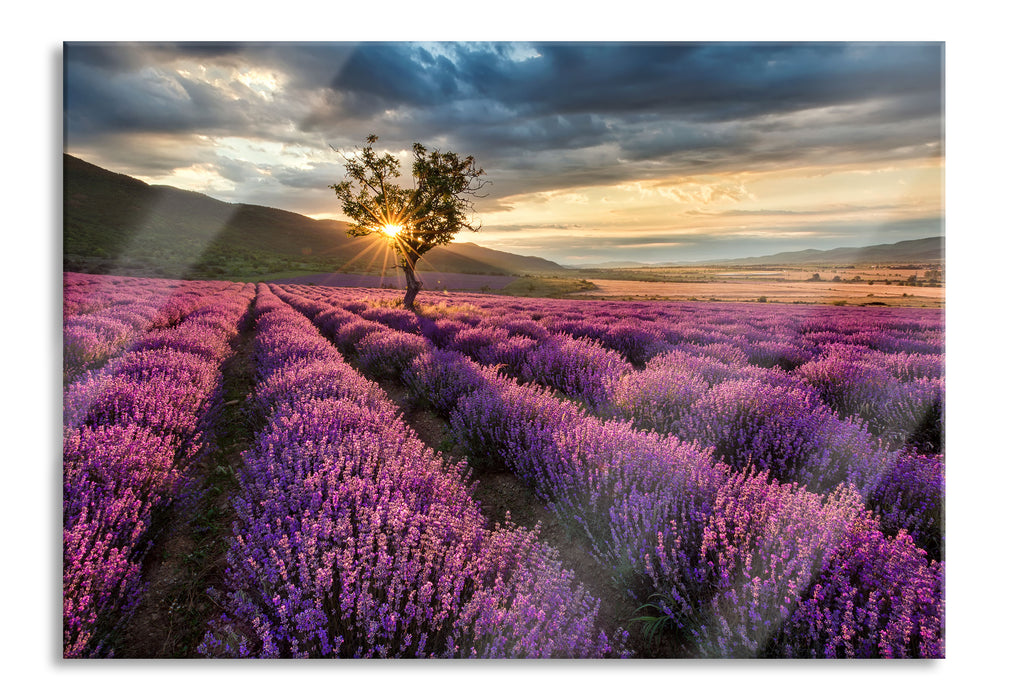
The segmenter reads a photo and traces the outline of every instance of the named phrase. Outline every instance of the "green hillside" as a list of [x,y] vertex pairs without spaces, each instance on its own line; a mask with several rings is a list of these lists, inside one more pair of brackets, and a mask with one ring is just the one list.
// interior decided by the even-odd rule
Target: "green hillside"
[[[335,221],[320,221],[291,212],[255,205],[226,203],[201,194],[163,186],[152,186],[133,178],[106,170],[64,153],[64,220],[63,261],[65,270],[185,278],[239,278],[313,272],[380,272],[383,256],[373,254],[372,240],[347,237],[347,224]],[[504,253],[473,244],[451,244],[431,251],[422,261],[421,269],[478,274],[540,274],[561,271],[561,266],[541,258]]]

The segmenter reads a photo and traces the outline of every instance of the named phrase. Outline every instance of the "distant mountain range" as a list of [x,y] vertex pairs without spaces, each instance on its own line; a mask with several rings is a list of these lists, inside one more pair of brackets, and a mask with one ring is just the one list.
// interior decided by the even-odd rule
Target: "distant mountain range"
[[921,239],[906,240],[890,244],[882,244],[860,247],[841,247],[827,250],[809,249],[763,256],[714,261],[722,264],[751,265],[805,264],[812,263],[841,264],[933,263],[944,261],[944,236],[935,236]]
[[[375,253],[374,242],[369,238],[351,238],[346,235],[347,223],[331,220],[316,220],[296,213],[258,205],[226,203],[201,194],[165,186],[150,185],[131,177],[109,171],[64,153],[63,261],[65,270],[190,278],[226,278],[285,272],[340,272],[378,273],[395,262]],[[537,257],[512,254],[469,243],[453,243],[431,250],[422,259],[417,269],[478,274],[508,275],[556,273],[564,270],[558,263]]]
[[827,250],[809,249],[753,257],[711,260],[689,263],[670,262],[658,263],[640,263],[628,261],[619,261],[582,265],[580,269],[616,269],[711,265],[738,265],[742,266],[767,265],[794,265],[818,263],[832,265],[865,264],[938,263],[944,261],[944,236],[937,236],[891,243],[860,247],[841,247]]

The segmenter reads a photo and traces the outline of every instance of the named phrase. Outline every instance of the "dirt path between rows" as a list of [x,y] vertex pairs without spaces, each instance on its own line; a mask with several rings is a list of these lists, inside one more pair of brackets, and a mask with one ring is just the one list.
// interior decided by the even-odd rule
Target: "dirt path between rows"
[[147,557],[144,573],[147,593],[125,629],[114,655],[124,658],[193,658],[207,628],[207,623],[219,614],[219,608],[207,592],[209,587],[222,587],[234,512],[230,499],[238,485],[236,474],[242,465],[241,454],[256,431],[243,411],[245,399],[254,385],[254,368],[251,356],[253,330],[243,328],[232,344],[234,352],[222,365],[224,395],[219,416],[215,423],[216,439],[211,438],[211,447],[189,470],[188,487],[160,519],[159,535]]

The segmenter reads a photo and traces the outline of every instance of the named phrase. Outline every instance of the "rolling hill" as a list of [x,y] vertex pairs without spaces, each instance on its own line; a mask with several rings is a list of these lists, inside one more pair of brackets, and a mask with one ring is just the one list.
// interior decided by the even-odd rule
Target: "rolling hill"
[[846,265],[900,263],[941,263],[944,259],[944,236],[936,236],[925,238],[902,241],[890,244],[882,244],[859,247],[841,247],[827,250],[809,249],[763,256],[714,261],[710,263],[741,265],[790,265],[816,263]]
[[823,264],[834,265],[896,264],[905,263],[926,264],[943,263],[945,247],[943,235],[893,243],[858,247],[841,247],[827,250],[809,249],[752,257],[682,262],[645,263],[626,261],[614,261],[584,265],[579,268],[584,270],[595,269],[616,270],[634,268],[694,267],[707,265],[744,266]]
[[[316,220],[296,213],[258,205],[226,203],[201,194],[165,186],[150,185],[139,180],[104,169],[68,154],[63,155],[63,261],[65,270],[185,278],[232,278],[285,273],[346,271],[377,274],[383,267],[382,255],[375,256],[372,240],[347,237],[347,223],[330,220]],[[426,254],[417,269],[458,273],[507,275],[555,273],[564,270],[560,265],[542,258],[505,253],[471,243],[451,243]]]

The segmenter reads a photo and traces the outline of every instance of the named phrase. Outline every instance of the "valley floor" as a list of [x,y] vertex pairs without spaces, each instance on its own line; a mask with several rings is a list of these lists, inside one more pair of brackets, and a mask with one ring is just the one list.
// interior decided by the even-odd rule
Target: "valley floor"
[[762,297],[769,302],[860,305],[868,304],[907,307],[942,308],[945,304],[945,287],[914,287],[860,283],[807,282],[803,281],[746,279],[703,282],[671,282],[601,279],[587,278],[597,289],[574,293],[574,295],[595,298],[630,298],[680,300],[756,301]]

